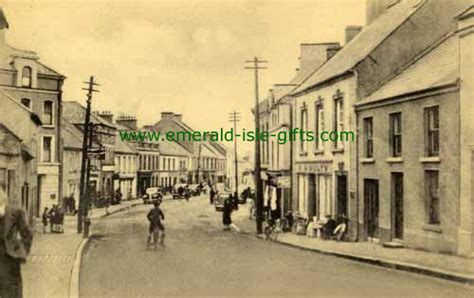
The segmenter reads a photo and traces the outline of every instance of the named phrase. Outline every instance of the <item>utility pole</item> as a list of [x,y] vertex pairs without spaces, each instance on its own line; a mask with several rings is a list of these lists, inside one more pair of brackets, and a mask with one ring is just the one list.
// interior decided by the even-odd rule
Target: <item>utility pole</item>
[[[235,171],[235,193],[237,199],[238,197],[239,192],[238,187],[238,163],[237,144],[237,138],[234,138],[234,143]],[[234,134],[238,133],[237,132],[237,124],[240,120],[240,113],[235,111],[233,111],[230,115],[230,122],[233,122]]]
[[255,161],[254,170],[256,202],[256,226],[257,234],[261,234],[263,231],[263,197],[261,176],[260,143],[260,135],[261,133],[259,129],[260,125],[259,97],[258,72],[259,69],[266,69],[267,67],[261,65],[269,62],[262,60],[260,60],[256,57],[252,60],[245,61],[245,63],[251,63],[250,66],[243,67],[246,69],[250,69],[254,70],[255,88],[255,106],[254,110],[255,124],[255,131],[256,135],[255,142]]
[[82,156],[81,167],[80,182],[80,186],[79,209],[77,221],[77,229],[78,233],[82,233],[83,229],[83,222],[84,218],[87,214],[87,208],[86,204],[87,200],[86,196],[88,188],[86,185],[86,176],[88,161],[88,144],[90,124],[91,104],[92,96],[93,92],[100,92],[94,89],[94,86],[100,86],[94,82],[94,78],[95,77],[91,76],[89,82],[83,82],[89,86],[81,89],[87,91],[86,112],[85,116],[83,137]]

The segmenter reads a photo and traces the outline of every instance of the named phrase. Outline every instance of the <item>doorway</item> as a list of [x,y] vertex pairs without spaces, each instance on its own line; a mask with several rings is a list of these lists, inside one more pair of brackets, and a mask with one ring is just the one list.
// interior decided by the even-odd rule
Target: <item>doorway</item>
[[336,175],[337,179],[336,181],[337,185],[337,208],[336,212],[337,216],[343,215],[347,216],[348,215],[347,200],[347,174],[343,173],[345,174],[338,174]]
[[392,205],[391,203],[392,209],[392,237],[396,239],[403,239],[403,219],[404,215],[403,206],[403,173],[395,173],[395,172],[391,174],[391,181]]
[[314,174],[309,174],[308,177],[309,181],[308,192],[308,219],[311,220],[317,213],[317,206],[316,185],[316,175]]
[[378,225],[379,209],[378,180],[372,179],[364,179],[364,195],[365,219],[367,231],[367,235],[370,240],[374,239],[378,239],[379,229]]

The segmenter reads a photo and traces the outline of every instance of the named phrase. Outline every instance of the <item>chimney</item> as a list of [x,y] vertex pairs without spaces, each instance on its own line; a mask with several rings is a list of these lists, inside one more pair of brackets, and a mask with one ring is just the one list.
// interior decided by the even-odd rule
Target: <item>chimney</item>
[[182,114],[174,114],[174,115],[173,119],[179,122],[182,122]]
[[0,6],[0,46],[6,45],[5,44],[5,39],[6,31],[9,27],[9,25],[5,15],[2,8]]
[[116,123],[127,127],[132,130],[137,130],[137,120],[135,116],[126,115],[122,115],[117,117]]
[[106,121],[110,123],[113,123],[113,113],[112,115],[111,111],[97,111],[95,114]]
[[341,48],[342,47],[335,47],[331,48],[328,48],[326,51],[327,56],[327,60],[331,59]]
[[304,72],[311,71],[320,66],[327,61],[328,57],[327,50],[335,48],[339,49],[340,47],[339,43],[335,42],[329,42],[327,43],[302,43],[300,46],[300,65],[299,70]]
[[174,113],[172,112],[162,112],[161,115],[161,120],[173,119]]
[[346,26],[345,33],[345,45],[346,45],[358,34],[362,31],[363,27],[361,26]]
[[401,1],[399,0],[366,0],[366,25],[368,25],[371,23],[387,10],[390,7],[399,2]]

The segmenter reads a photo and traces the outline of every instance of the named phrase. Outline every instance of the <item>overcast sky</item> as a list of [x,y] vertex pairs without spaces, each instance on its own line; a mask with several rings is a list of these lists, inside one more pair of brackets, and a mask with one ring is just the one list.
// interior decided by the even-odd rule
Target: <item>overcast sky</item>
[[209,130],[229,127],[228,113],[235,109],[242,113],[243,124],[247,129],[252,129],[252,117],[250,110],[254,101],[253,76],[248,70],[244,70],[244,61],[257,56],[269,61],[269,69],[262,72],[261,99],[273,83],[287,83],[295,73],[300,43],[336,41],[343,43],[345,25],[363,25],[365,21],[365,0],[261,1],[167,1],[29,0],[0,0],[10,25],[6,40],[14,47],[36,51],[43,62],[66,76],[64,99],[85,102],[81,83],[93,74],[101,85],[101,93],[94,98],[93,109],[107,109],[116,114],[132,114],[137,116],[141,125],[154,123],[159,120],[161,111],[172,111],[182,113],[185,121],[196,129]]

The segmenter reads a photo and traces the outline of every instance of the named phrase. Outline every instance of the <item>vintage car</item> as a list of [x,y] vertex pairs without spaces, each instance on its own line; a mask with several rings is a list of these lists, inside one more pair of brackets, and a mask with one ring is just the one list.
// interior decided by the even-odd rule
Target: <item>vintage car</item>
[[161,202],[163,197],[161,189],[157,187],[152,187],[146,189],[145,193],[142,198],[145,205],[146,204],[153,204],[156,202]]

